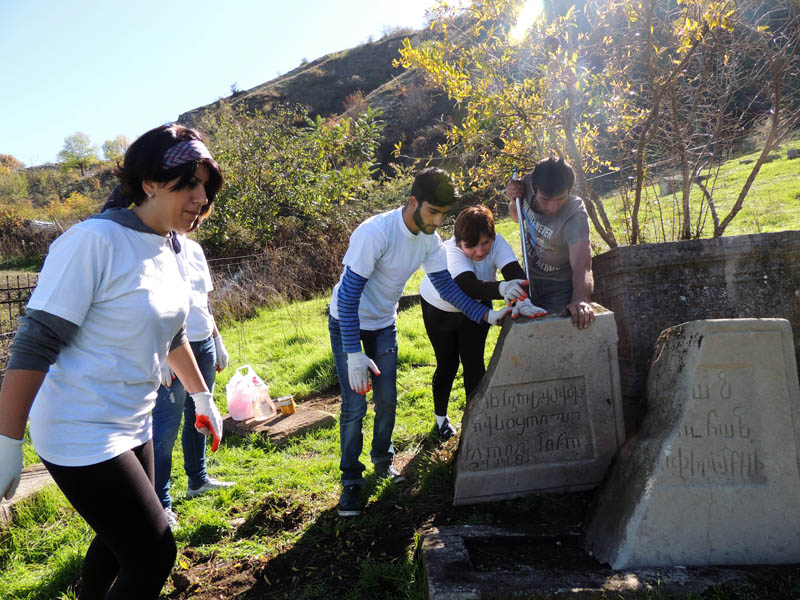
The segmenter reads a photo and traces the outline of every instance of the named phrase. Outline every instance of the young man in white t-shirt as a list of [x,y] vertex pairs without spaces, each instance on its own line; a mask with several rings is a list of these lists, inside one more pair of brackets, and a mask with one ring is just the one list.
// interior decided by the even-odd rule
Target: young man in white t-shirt
[[[339,516],[356,516],[363,510],[360,494],[365,466],[359,460],[363,444],[362,423],[366,410],[366,395],[372,384],[375,415],[370,456],[378,477],[398,480],[402,477],[392,464],[394,451],[391,439],[395,420],[396,402],[397,339],[395,326],[397,303],[409,278],[421,265],[440,295],[474,321],[498,324],[509,309],[494,311],[471,299],[458,288],[447,270],[447,258],[441,239],[436,232],[458,197],[449,175],[441,169],[425,168],[416,175],[407,204],[403,207],[372,217],[361,224],[351,235],[349,247],[343,259],[344,271],[333,291],[330,307],[329,328],[333,353],[342,394],[340,425],[340,443],[343,492],[338,507]],[[374,374],[370,383],[369,370]]]

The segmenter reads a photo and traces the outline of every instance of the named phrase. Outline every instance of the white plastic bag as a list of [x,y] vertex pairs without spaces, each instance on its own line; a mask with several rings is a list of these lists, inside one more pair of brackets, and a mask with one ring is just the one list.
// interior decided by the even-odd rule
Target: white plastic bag
[[277,413],[269,396],[268,387],[249,364],[238,368],[227,384],[226,389],[228,412],[234,420],[239,421],[257,417],[260,421]]

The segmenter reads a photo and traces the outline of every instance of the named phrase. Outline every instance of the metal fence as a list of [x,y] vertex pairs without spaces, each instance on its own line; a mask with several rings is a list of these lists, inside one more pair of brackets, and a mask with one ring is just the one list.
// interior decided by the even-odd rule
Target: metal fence
[[0,333],[12,332],[16,330],[16,318],[24,312],[25,308],[38,279],[38,274],[27,274],[11,276],[7,275],[0,279],[0,324],[1,322]]
[[0,277],[0,380],[5,371],[5,366],[9,357],[10,346],[17,328],[17,317],[23,314],[28,301],[38,279],[38,274],[19,275]]

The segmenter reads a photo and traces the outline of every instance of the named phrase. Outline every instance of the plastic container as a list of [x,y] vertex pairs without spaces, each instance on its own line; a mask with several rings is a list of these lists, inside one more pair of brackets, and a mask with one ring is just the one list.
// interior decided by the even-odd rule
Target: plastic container
[[268,385],[262,381],[255,375],[252,380],[253,386],[252,396],[253,414],[254,419],[261,421],[269,418],[277,414],[277,412],[269,393],[269,389]]
[[284,415],[290,415],[295,413],[296,407],[292,394],[287,396],[284,396],[277,399],[277,402],[281,412]]

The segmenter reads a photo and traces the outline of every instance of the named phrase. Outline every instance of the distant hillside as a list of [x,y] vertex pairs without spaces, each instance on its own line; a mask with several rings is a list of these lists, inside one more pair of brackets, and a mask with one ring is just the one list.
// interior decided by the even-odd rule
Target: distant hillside
[[[387,123],[384,143],[379,151],[380,160],[385,163],[395,143],[402,139],[405,148],[418,154],[427,154],[441,138],[441,131],[436,125],[441,115],[450,113],[452,106],[443,94],[427,87],[419,75],[392,66],[392,61],[398,58],[403,39],[409,37],[415,46],[432,34],[428,31],[401,30],[376,41],[331,54],[303,64],[289,72],[249,90],[237,92],[223,100],[236,106],[243,103],[250,109],[268,110],[277,103],[296,103],[306,107],[312,116],[319,115],[325,117],[346,112],[349,107],[357,108],[359,97],[373,108],[381,110]],[[206,112],[215,110],[219,105],[218,101],[181,114],[178,122],[196,126]]]

